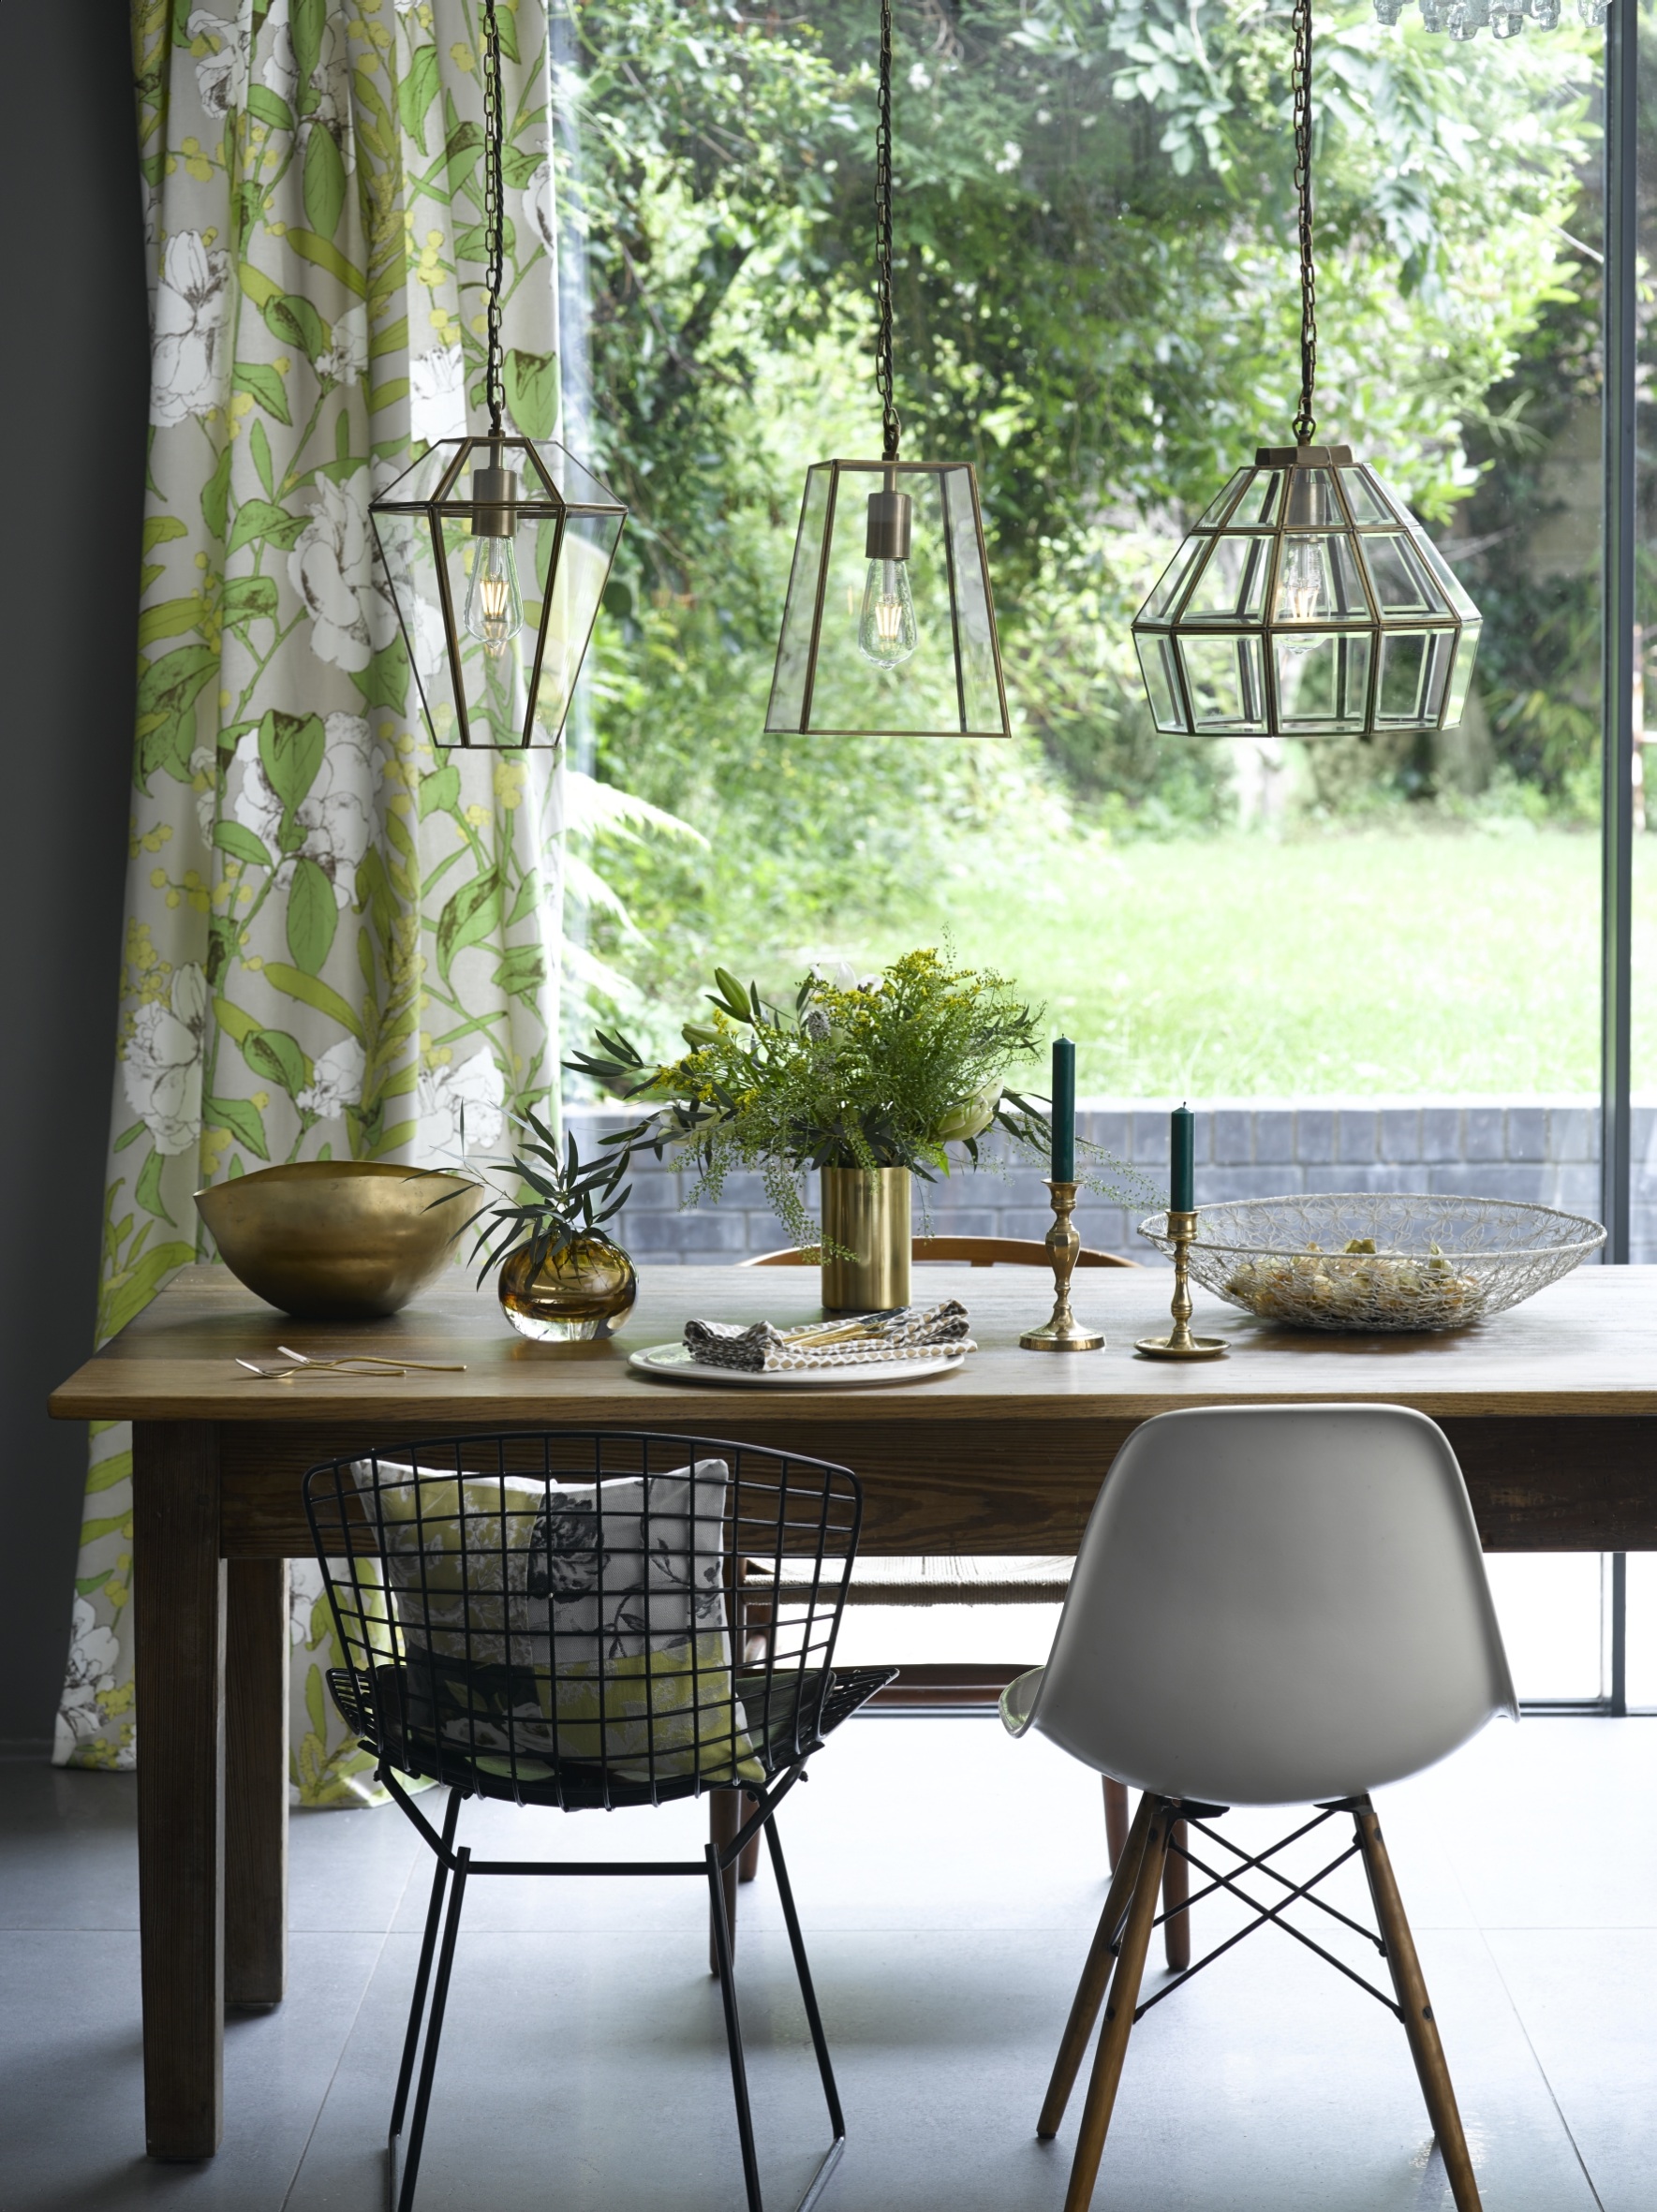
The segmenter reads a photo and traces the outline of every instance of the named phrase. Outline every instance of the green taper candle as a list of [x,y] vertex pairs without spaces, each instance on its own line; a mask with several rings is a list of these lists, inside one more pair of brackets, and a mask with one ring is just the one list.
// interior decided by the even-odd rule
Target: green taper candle
[[1074,1181],[1075,1047],[1073,1041],[1062,1036],[1055,1040],[1052,1051],[1052,1116],[1051,1179],[1056,1182]]
[[1171,1117],[1170,1152],[1171,1170],[1170,1206],[1176,1212],[1194,1211],[1194,1116],[1187,1104],[1183,1103],[1174,1110]]

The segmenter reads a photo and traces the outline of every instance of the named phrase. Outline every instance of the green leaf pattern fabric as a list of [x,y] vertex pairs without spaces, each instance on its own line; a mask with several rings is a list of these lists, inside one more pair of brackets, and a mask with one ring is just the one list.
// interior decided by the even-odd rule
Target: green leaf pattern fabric
[[[181,1264],[210,1256],[191,1200],[200,1186],[297,1158],[452,1159],[461,1138],[487,1152],[519,1105],[556,1112],[562,790],[555,755],[436,757],[428,742],[366,511],[370,497],[424,449],[481,419],[484,253],[481,7],[464,0],[134,0],[133,24],[152,301],[152,395],[126,936],[100,1285],[99,1341],[129,1322]],[[507,230],[504,334],[528,431],[551,431],[557,384],[555,230],[545,15],[536,0],[501,0]],[[94,1436],[58,1762],[126,1767],[135,1759],[130,1644],[130,1434],[116,1423]],[[293,1773],[296,1801],[318,1806],[370,1795],[367,1763],[322,1695],[332,1640],[317,1571],[295,1565]]]

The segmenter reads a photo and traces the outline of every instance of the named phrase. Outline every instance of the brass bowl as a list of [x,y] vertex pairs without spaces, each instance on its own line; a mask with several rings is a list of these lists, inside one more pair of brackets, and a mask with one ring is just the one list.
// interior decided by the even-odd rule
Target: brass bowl
[[[257,1295],[287,1313],[307,1320],[380,1319],[400,1310],[440,1268],[454,1239],[489,1196],[461,1176],[387,1163],[341,1161],[288,1163],[249,1173],[195,1193],[195,1202],[230,1272]],[[458,1194],[447,1204],[434,1205],[451,1192]]]

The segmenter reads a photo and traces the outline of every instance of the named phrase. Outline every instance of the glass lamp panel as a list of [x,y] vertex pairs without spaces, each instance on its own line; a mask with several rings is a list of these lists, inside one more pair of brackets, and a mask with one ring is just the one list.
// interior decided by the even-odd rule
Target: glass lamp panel
[[[821,578],[821,613],[812,656],[809,612],[816,602],[813,589],[802,612],[808,669],[797,729],[804,732],[949,736],[1003,733],[988,641],[989,601],[976,544],[968,563],[946,513],[943,479],[965,470],[902,469],[896,486],[912,500],[911,552],[907,563],[870,563],[866,544],[869,496],[883,490],[886,471],[876,464],[839,465],[836,496],[821,526],[827,541]],[[859,629],[871,565],[877,569],[876,587],[895,595],[906,580],[912,601],[916,641],[912,652],[895,665],[877,665],[859,643]],[[789,656],[805,530],[789,597],[779,664]],[[966,605],[956,598],[963,567],[979,580]],[[985,707],[988,718],[974,724],[967,710]]]
[[939,494],[953,574],[956,647],[959,656],[959,708],[963,731],[999,732],[1004,726],[1003,703],[998,680],[994,625],[974,472],[966,466],[939,470]]
[[1165,633],[1137,633],[1134,641],[1154,725],[1161,732],[1185,732],[1187,726],[1176,686],[1172,641]]
[[1452,629],[1429,630],[1389,630],[1382,633],[1377,702],[1373,727],[1377,730],[1430,729],[1439,726],[1457,635]]
[[1475,665],[1482,627],[1477,621],[1463,626],[1457,639],[1454,661],[1443,711],[1442,727],[1449,730],[1457,727],[1462,719]]
[[1257,635],[1183,635],[1177,638],[1177,651],[1182,656],[1196,734],[1252,734],[1265,730],[1266,720],[1261,637]]
[[371,520],[383,568],[429,730],[437,745],[457,743],[457,720],[453,701],[452,672],[448,656],[441,588],[431,524],[424,511],[408,514],[373,511]]
[[1368,468],[1355,465],[1339,470],[1341,490],[1345,496],[1353,522],[1360,525],[1385,524],[1395,520],[1392,510],[1382,494],[1378,481]]
[[1282,472],[1268,469],[1258,471],[1239,500],[1231,519],[1231,527],[1270,527],[1276,520]]
[[1199,518],[1197,527],[1216,527],[1222,522],[1235,496],[1254,472],[1247,468],[1239,468],[1233,475],[1221,491]]
[[1273,606],[1273,624],[1289,623],[1369,620],[1369,606],[1349,533],[1333,531],[1324,534],[1293,534],[1282,538]]
[[1135,618],[1136,622],[1156,622],[1167,618],[1194,562],[1210,542],[1206,538],[1191,536],[1183,540]]
[[828,465],[816,465],[807,471],[765,727],[768,733],[802,733],[819,582],[825,548],[825,524],[835,472]]
[[[557,521],[542,519],[534,525],[534,598],[525,598],[525,616],[541,633],[541,660],[533,706],[533,726],[546,743],[555,743],[565,723],[610,573],[622,525],[620,515],[573,513],[566,515],[560,543]],[[551,569],[551,595],[546,583]]]
[[451,477],[451,493],[464,498],[469,490],[469,468],[464,465],[470,460],[487,460],[487,453],[473,454],[474,440],[446,440],[433,446],[377,495],[377,502],[423,504],[438,496]]
[[1180,623],[1262,621],[1271,543],[1268,537],[1221,533],[1211,541],[1211,551],[1193,584],[1179,618]]
[[529,688],[538,645],[538,626],[529,620],[526,608],[521,627],[497,644],[484,644],[466,627],[466,608],[480,564],[494,544],[505,543],[510,550],[521,590],[533,584],[538,522],[525,517],[510,537],[501,541],[473,535],[469,517],[443,513],[439,524],[453,625],[448,642],[451,701],[457,697],[465,711],[448,735],[434,728],[436,743],[504,749],[522,746],[528,719]]
[[1416,528],[1412,531],[1412,541],[1415,550],[1442,589],[1453,612],[1464,621],[1478,621],[1479,612],[1446,559],[1423,530]]
[[1279,636],[1273,645],[1278,700],[1278,730],[1284,734],[1361,733],[1365,726],[1372,639],[1369,631],[1326,634],[1305,641]]
[[1333,492],[1331,471],[1324,467],[1296,467],[1288,471],[1289,484],[1282,525],[1289,529],[1320,528],[1339,524],[1342,521]]
[[[622,505],[589,469],[559,444],[547,442],[532,447],[525,440],[523,449],[527,464],[517,464],[524,468],[525,490],[529,491],[528,465],[538,462],[556,498],[565,504],[614,509],[620,514]],[[513,456],[508,452],[509,465],[513,465]]]
[[1451,612],[1449,602],[1433,581],[1417,552],[1412,535],[1401,531],[1368,534],[1363,538],[1364,553],[1381,616],[1384,620],[1435,615],[1445,616]]

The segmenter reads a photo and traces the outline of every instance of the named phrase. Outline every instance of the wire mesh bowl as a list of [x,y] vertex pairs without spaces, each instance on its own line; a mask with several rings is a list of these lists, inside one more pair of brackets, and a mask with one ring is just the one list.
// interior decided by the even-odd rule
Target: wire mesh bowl
[[[1534,1205],[1466,1197],[1359,1194],[1294,1196],[1220,1203],[1198,1210],[1196,1235],[1188,1248],[1191,1276],[1206,1289],[1260,1318],[1300,1328],[1366,1332],[1437,1332],[1459,1328],[1509,1308],[1566,1274],[1605,1243],[1605,1229],[1589,1218]],[[1173,1255],[1165,1214],[1142,1222],[1140,1231],[1158,1250]]]

